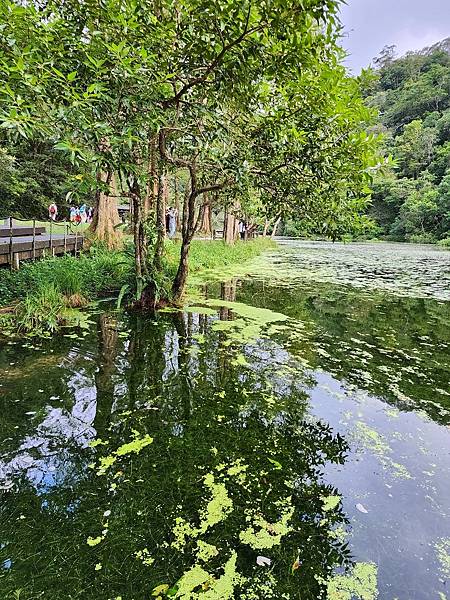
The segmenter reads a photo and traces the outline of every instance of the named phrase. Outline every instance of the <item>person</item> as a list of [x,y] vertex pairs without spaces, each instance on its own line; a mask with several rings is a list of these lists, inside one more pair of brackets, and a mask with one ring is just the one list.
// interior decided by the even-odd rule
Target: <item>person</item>
[[80,220],[81,218],[81,223],[85,223],[87,219],[87,207],[85,203],[83,203],[79,208]]
[[56,219],[58,212],[57,205],[53,202],[49,205],[48,209],[49,217],[52,221],[56,221]]
[[71,205],[70,208],[69,218],[70,222],[75,222],[76,218],[76,207],[73,205]]
[[239,223],[239,231],[241,240],[243,240],[245,239],[246,227],[245,222],[241,220]]
[[93,207],[89,207],[87,212],[88,216],[88,222],[91,223],[92,223],[93,219],[93,215],[94,211]]
[[173,238],[176,232],[177,218],[177,211],[175,208],[171,207],[168,212],[168,232],[169,238]]
[[81,218],[80,209],[77,207],[76,206],[75,213],[75,224],[78,225],[81,223]]

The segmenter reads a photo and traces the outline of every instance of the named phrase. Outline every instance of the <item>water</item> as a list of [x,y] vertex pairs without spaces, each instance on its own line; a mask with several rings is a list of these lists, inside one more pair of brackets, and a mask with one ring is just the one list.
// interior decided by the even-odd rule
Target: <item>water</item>
[[450,385],[450,313],[449,294],[450,254],[422,246],[309,244],[296,242],[255,261],[247,277],[207,287],[208,301],[197,300],[187,313],[161,313],[153,320],[122,314],[105,304],[91,315],[92,327],[84,333],[69,332],[50,341],[0,344],[0,393],[2,428],[0,474],[0,597],[21,599],[146,600],[169,597],[211,599],[242,598],[436,600],[450,599]]

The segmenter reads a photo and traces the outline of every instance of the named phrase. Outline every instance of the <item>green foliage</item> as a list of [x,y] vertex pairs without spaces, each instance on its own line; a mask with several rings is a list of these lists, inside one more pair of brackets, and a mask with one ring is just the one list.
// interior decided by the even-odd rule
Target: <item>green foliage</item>
[[[38,141],[33,142],[25,140],[18,143],[0,139],[0,143],[5,147],[0,147],[0,218],[11,215],[26,218],[47,218],[48,214],[47,210],[50,203],[55,201],[58,206],[60,216],[68,217],[69,199],[75,190],[78,190],[80,183],[80,175],[64,154],[53,149],[52,144],[48,142]],[[85,199],[89,200],[88,196],[78,194],[77,200]]]
[[81,294],[89,299],[117,291],[129,278],[132,265],[124,253],[94,249],[88,254],[83,254],[79,257],[66,256],[59,258],[51,258],[32,263],[24,263],[18,272],[10,272],[3,269],[0,273],[0,304],[4,305],[10,302],[23,299],[29,294],[33,294],[39,290],[41,285],[53,286],[55,290],[66,296]]
[[394,154],[394,166],[377,175],[373,184],[373,204],[369,212],[381,229],[382,234],[394,239],[433,242],[445,236],[450,226],[450,58],[447,40],[430,48],[395,59],[392,47],[386,47],[376,62],[377,70],[373,72],[370,86],[363,78],[362,84],[367,104],[380,110],[379,129],[385,133],[385,155]]
[[[154,148],[161,171],[182,170],[188,175],[189,211],[185,211],[184,244],[188,253],[203,196],[208,192],[216,192],[214,202],[236,209],[239,204],[245,213],[254,217],[296,216],[308,232],[318,232],[333,239],[365,227],[364,212],[368,198],[372,170],[377,168],[377,136],[364,132],[374,113],[362,103],[358,83],[340,65],[338,0],[313,0],[300,7],[297,0],[266,0],[258,2],[191,0],[181,3],[125,0],[96,4],[72,0],[63,3],[52,1],[40,6],[7,0],[0,5],[0,18],[5,25],[0,32],[0,80],[3,85],[0,124],[8,141],[50,139],[55,151],[61,153],[82,174],[81,192],[106,187],[101,173],[118,173],[138,206],[150,182],[148,164],[152,162],[150,148]],[[159,270],[160,244],[150,245],[146,253],[138,243],[135,261],[137,289],[146,282],[163,290],[167,283],[150,269]],[[146,237],[136,215],[135,232],[141,241]],[[190,110],[179,110],[188,101]]]
[[439,246],[446,249],[450,249],[450,237],[446,237],[446,238],[441,239],[438,243]]

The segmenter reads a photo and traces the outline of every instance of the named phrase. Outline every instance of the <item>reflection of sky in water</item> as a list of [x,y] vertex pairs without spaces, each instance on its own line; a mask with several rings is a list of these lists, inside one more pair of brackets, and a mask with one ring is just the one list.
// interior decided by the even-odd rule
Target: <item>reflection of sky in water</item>
[[[351,548],[358,560],[372,560],[378,564],[381,586],[385,582],[382,597],[394,597],[413,599],[432,598],[428,595],[436,583],[436,555],[434,545],[439,538],[450,536],[448,492],[450,488],[450,431],[413,412],[394,414],[391,407],[380,399],[358,394],[358,390],[347,392],[336,380],[325,374],[319,374],[317,387],[311,393],[311,409],[314,414],[330,423],[334,430],[344,435],[351,443],[352,451],[345,465],[330,467],[327,474],[328,480],[343,493],[343,505],[352,522]],[[384,453],[370,441],[358,439],[358,424],[362,422],[377,433],[390,449]],[[411,477],[400,476],[395,464],[403,465]],[[369,512],[363,515],[354,507],[360,502]]]
[[45,406],[45,416],[32,434],[28,435],[14,452],[14,456],[6,455],[0,462],[0,480],[3,488],[8,489],[11,485],[11,481],[16,477],[23,475],[34,485],[42,490],[62,484],[71,471],[71,452],[70,447],[74,445],[83,448],[87,446],[89,442],[95,438],[95,431],[92,425],[94,421],[96,409],[96,401],[95,388],[88,385],[88,379],[76,373],[67,386],[71,389],[74,399],[73,405],[70,412],[64,408]]

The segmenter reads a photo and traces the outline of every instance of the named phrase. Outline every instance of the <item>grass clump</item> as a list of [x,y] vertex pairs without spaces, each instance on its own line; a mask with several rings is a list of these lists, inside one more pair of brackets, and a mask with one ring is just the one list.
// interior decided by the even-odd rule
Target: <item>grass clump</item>
[[[233,245],[227,245],[222,240],[208,241],[194,240],[192,243],[189,258],[189,272],[193,274],[214,269],[218,270],[223,267],[244,262],[256,257],[264,251],[276,246],[276,244],[268,238],[258,238],[248,241],[238,241]],[[167,244],[167,259],[168,267],[172,272],[176,272],[180,249],[180,245],[174,241]]]
[[48,332],[54,332],[60,324],[65,306],[64,297],[53,283],[44,283],[35,291],[27,295],[24,300],[19,303],[15,312],[15,326],[18,331],[27,333],[32,331],[37,334],[42,334]]

